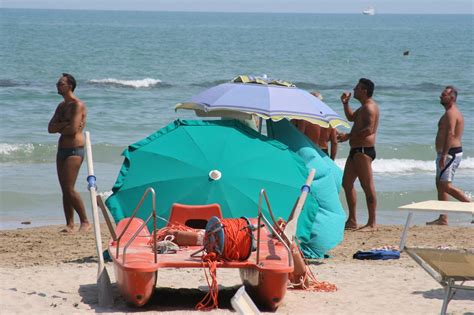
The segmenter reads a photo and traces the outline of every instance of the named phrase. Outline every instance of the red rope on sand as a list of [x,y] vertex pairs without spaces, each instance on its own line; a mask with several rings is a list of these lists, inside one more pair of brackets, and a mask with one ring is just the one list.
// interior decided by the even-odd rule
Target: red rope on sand
[[[299,282],[297,283],[290,282],[290,289],[296,289],[312,291],[321,292],[333,292],[337,291],[336,285],[330,283],[325,281],[318,281],[316,277],[305,261],[305,271],[304,275],[300,277]],[[298,244],[296,242],[296,247],[298,250],[300,255],[304,257],[302,252]]]
[[[239,218],[240,219],[222,219],[221,222],[223,226],[225,238],[224,241],[224,250],[221,256],[214,252],[208,253],[202,257],[204,271],[209,288],[209,291],[206,295],[195,307],[198,310],[210,310],[218,307],[218,288],[216,272],[218,261],[240,261],[246,259],[251,249],[251,235],[248,229],[248,224],[246,220]],[[206,272],[205,267],[209,269],[209,277],[208,276]],[[206,234],[205,244],[208,240]],[[211,277],[211,283],[208,278]]]

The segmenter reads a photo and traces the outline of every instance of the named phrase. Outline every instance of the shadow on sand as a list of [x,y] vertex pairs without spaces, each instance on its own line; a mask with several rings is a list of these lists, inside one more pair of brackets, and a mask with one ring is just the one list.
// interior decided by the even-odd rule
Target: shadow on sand
[[[420,295],[421,295],[425,298],[430,299],[434,299],[443,300],[445,295],[445,292],[443,288],[437,288],[439,289],[434,289],[427,291],[414,291],[413,294]],[[474,301],[474,291],[462,290],[457,289],[452,299],[452,301],[457,300],[465,300],[470,301],[468,300]]]
[[[126,303],[120,294],[117,286],[114,282],[112,285],[114,301],[114,306],[109,308],[100,307],[98,304],[98,297],[97,284],[92,284],[81,285],[78,291],[83,303],[88,305],[98,313],[109,312],[123,312],[128,313],[154,311],[194,311],[196,306],[204,297],[206,293],[207,287],[201,289],[181,288],[176,289],[170,288],[156,287],[153,295],[147,304],[139,308]],[[218,303],[220,309],[232,309],[230,301],[237,291],[240,286],[232,287],[219,287]]]

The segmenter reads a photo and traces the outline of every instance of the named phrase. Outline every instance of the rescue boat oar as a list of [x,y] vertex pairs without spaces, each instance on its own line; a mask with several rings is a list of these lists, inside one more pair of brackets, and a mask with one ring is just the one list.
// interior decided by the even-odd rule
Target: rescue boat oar
[[92,153],[92,149],[90,139],[90,135],[88,131],[85,132],[86,142],[86,149],[88,172],[87,183],[88,181],[88,188],[90,192],[91,202],[93,217],[93,223],[96,246],[98,257],[98,273],[97,277],[98,297],[99,305],[102,307],[112,306],[114,302],[113,299],[112,288],[109,276],[105,267],[102,250],[102,244],[100,228],[100,224],[97,206],[96,178],[94,174]]
[[[294,242],[295,240],[298,218],[301,212],[306,200],[307,196],[311,189],[311,185],[315,174],[315,169],[311,169],[306,181],[301,190],[301,193],[299,198],[293,211],[290,215],[289,219],[286,225],[284,230],[284,234],[290,243]],[[290,245],[292,244],[287,244]]]
[[315,169],[311,169],[304,185],[302,186],[301,193],[292,212],[289,217],[287,224],[283,232],[289,247],[291,248],[294,266],[294,270],[289,275],[290,281],[299,287],[306,288],[309,284],[309,278],[306,277],[307,271],[307,267],[302,253],[296,239],[296,232],[298,219],[306,200],[307,196],[311,189],[311,185],[315,174]]

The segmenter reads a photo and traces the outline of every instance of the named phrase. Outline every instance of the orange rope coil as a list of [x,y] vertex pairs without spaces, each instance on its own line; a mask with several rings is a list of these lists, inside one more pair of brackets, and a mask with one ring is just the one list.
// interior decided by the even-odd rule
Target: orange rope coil
[[[206,246],[207,254],[202,256],[203,266],[209,268],[209,277],[204,269],[205,276],[209,287],[209,291],[206,295],[195,307],[198,310],[210,310],[218,307],[218,288],[216,272],[218,261],[242,261],[248,258],[252,250],[252,231],[248,221],[242,218],[236,219],[223,219],[219,220],[214,224],[217,226],[211,226],[207,231],[214,231],[219,230],[219,223],[224,231],[224,246],[221,253],[211,250],[217,246],[215,235],[206,232],[204,239]],[[208,281],[210,276],[211,281]]]

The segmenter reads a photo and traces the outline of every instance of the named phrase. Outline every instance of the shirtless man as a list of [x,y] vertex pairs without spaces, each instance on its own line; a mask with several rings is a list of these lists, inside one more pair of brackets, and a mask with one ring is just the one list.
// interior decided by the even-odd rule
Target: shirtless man
[[84,156],[84,146],[85,140],[82,132],[86,121],[86,107],[73,93],[76,86],[76,82],[73,76],[64,72],[56,84],[57,90],[64,100],[58,105],[54,114],[48,125],[48,133],[59,133],[58,150],[56,158],[57,171],[58,177],[62,192],[64,213],[66,218],[66,227],[62,232],[73,232],[74,228],[74,210],[78,213],[81,223],[79,231],[84,232],[88,231],[90,227],[83,201],[74,187]]
[[338,134],[338,141],[343,142],[349,140],[351,149],[345,165],[342,185],[344,189],[349,210],[349,216],[345,226],[346,229],[357,229],[356,208],[356,203],[357,197],[354,182],[358,177],[365,194],[368,211],[368,221],[366,225],[360,228],[375,228],[376,224],[376,195],[372,171],[372,161],[376,158],[376,153],[374,148],[379,118],[379,110],[378,106],[372,98],[375,83],[362,77],[354,89],[354,97],[362,104],[357,110],[353,111],[349,105],[349,101],[352,93],[344,92],[341,97],[347,119],[354,122],[353,126],[350,133],[342,133]]
[[[317,144],[321,149],[324,152],[328,155],[329,155],[332,160],[335,160],[337,152],[337,134],[336,129],[335,129],[331,127],[325,128],[318,126],[320,130]],[[329,144],[330,142],[331,146],[330,155],[329,153],[329,149],[328,142]]]
[[[457,94],[457,90],[452,86],[447,86],[440,96],[440,103],[444,106],[445,112],[438,122],[438,131],[436,137],[435,144],[437,153],[436,166],[436,185],[438,193],[438,200],[448,200],[448,194],[456,199],[463,202],[470,202],[469,198],[462,191],[451,184],[456,170],[459,166],[462,158],[462,144],[461,140],[464,127],[464,119],[456,104]],[[427,222],[428,225],[448,225],[448,220],[447,215],[441,214],[439,218],[431,222]]]
[[[337,138],[337,134],[336,129],[332,128],[333,127],[324,128],[318,125],[307,122],[303,120],[294,120],[293,122],[298,129],[312,141],[314,145],[318,146],[322,151],[329,155],[329,151],[328,142],[332,142],[331,143],[330,159],[335,160],[337,152],[337,144],[338,146]],[[322,99],[321,93],[317,92],[310,93],[317,98]]]

